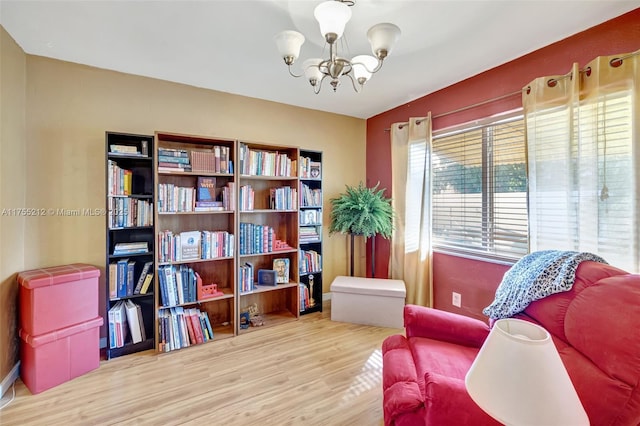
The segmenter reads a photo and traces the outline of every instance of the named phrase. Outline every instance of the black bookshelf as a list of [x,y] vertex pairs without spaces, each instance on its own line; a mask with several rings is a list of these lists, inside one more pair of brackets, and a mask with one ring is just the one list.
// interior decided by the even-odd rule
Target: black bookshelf
[[[155,258],[154,195],[155,190],[153,164],[154,152],[153,148],[154,136],[112,132],[107,131],[105,136],[106,234],[106,305],[105,322],[107,329],[106,359],[108,359],[155,348],[155,298],[154,289]],[[145,248],[123,253],[114,253],[116,247],[137,242]],[[141,283],[148,274],[152,274],[145,294],[136,294],[135,289],[144,272]],[[134,329],[141,320],[143,325],[135,333]],[[148,270],[144,271],[145,264],[149,265]]]
[[[300,288],[300,315],[305,315],[310,313],[322,311],[322,291],[323,282],[322,265],[323,243],[322,239],[323,229],[322,165],[322,152],[311,150],[300,149],[299,157],[300,161],[299,179],[300,183],[299,228],[299,240],[300,260],[299,264]],[[305,306],[303,291],[309,292],[308,302]]]

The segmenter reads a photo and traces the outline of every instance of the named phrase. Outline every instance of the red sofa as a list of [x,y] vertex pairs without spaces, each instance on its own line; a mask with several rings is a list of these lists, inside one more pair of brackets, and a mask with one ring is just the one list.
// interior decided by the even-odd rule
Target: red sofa
[[[640,425],[640,277],[602,263],[587,261],[581,263],[576,272],[576,279],[571,291],[555,294],[534,302],[515,317],[537,323],[549,331],[565,365],[592,425]],[[474,425],[494,425],[499,424],[480,409],[466,392],[464,378],[489,332],[489,326],[482,321],[460,315],[413,305],[405,305],[404,316],[406,335],[393,335],[383,341],[383,397],[385,425]]]

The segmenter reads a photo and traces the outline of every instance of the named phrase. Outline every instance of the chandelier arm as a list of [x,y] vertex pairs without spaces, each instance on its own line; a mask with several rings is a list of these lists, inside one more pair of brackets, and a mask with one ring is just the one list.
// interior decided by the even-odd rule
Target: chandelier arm
[[[319,83],[314,88],[314,92],[316,95],[320,93],[323,81],[328,77],[328,74],[324,74]],[[317,86],[317,91],[316,89]]]
[[356,84],[356,81],[351,73],[352,72],[347,72],[349,73],[343,74],[349,77],[350,81],[351,81],[355,92],[358,93],[360,92]]
[[292,68],[291,65],[288,65],[288,70],[290,75],[296,78],[298,78],[304,76],[304,71],[302,74],[298,75],[297,75],[292,72]]
[[375,58],[378,60],[378,63],[374,69],[372,70],[367,67],[367,65],[361,62],[351,62],[351,64],[352,66],[357,64],[363,66],[366,70],[368,72],[372,74],[373,74],[379,71],[381,68],[383,64],[384,60],[379,59]]

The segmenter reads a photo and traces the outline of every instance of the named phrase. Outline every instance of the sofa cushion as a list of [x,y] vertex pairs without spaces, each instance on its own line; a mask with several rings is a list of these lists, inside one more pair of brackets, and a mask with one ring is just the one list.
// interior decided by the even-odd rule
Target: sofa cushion
[[460,345],[444,341],[434,340],[429,338],[417,337],[413,337],[409,341],[415,364],[416,372],[421,391],[425,396],[424,379],[426,373],[433,373],[457,379],[464,380],[466,374],[474,360],[477,354],[479,349]]
[[[638,391],[640,374],[640,275],[629,274],[605,278],[579,293],[568,307],[565,319],[565,331],[568,343],[587,360],[595,365],[593,369],[603,376],[601,380],[594,377],[588,384],[580,384],[580,391],[584,394],[593,390],[593,400],[586,403],[592,406],[600,406],[598,413],[606,412],[608,407],[611,418],[629,416],[634,421],[623,421],[618,424],[638,424],[640,420],[640,391]],[[580,363],[580,371],[570,375],[584,381],[587,370]],[[565,364],[573,363],[573,357],[564,356]],[[594,418],[591,424],[599,424]],[[609,401],[603,402],[604,394]]]
[[524,313],[529,317],[546,329],[553,335],[560,338],[566,342],[567,339],[565,332],[565,316],[568,307],[577,294],[596,283],[601,279],[613,276],[627,274],[627,272],[609,265],[597,262],[589,261],[585,261],[580,263],[576,271],[574,283],[571,290],[551,295],[543,299],[533,302],[525,309]]

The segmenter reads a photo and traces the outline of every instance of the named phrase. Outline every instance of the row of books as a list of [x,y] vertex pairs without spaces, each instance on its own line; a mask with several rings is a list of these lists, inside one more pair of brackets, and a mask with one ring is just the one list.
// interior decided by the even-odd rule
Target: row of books
[[159,148],[158,151],[158,172],[189,172],[192,171],[188,151],[183,149]]
[[[169,183],[163,183],[158,185],[158,191],[157,195],[158,205],[158,212],[163,213],[189,212],[198,211],[215,211],[234,210],[235,196],[233,195],[234,191],[234,183],[230,182],[220,190],[220,201],[210,197],[203,198],[204,189],[201,187],[182,187]],[[204,179],[200,184],[205,186]],[[215,188],[212,188],[213,194],[215,194]]]
[[307,184],[301,184],[300,205],[303,207],[322,207],[322,189],[311,189]]
[[169,307],[187,303],[193,303],[197,301],[197,283],[200,277],[192,268],[185,265],[181,265],[177,267],[172,265],[166,265],[158,267],[158,273],[161,302],[162,306]]
[[167,352],[202,343],[212,340],[214,337],[213,329],[208,315],[206,311],[201,311],[196,308],[172,307],[158,310],[158,315],[159,339],[158,346],[160,352]]
[[238,284],[240,294],[250,293],[255,289],[254,274],[254,269],[253,264],[247,262],[239,267],[239,271]]
[[122,347],[129,342],[134,344],[146,340],[146,335],[141,306],[130,300],[122,301],[122,300],[115,303],[108,311],[109,331],[109,345],[110,349]]
[[[295,188],[287,187],[280,187],[278,188],[271,188],[269,195],[269,208],[276,210],[297,210],[297,191]],[[240,199],[240,211],[252,211],[255,207],[255,192],[251,185],[244,185],[240,187],[239,195]]]
[[175,234],[171,231],[167,230],[158,233],[158,243],[157,247],[158,255],[158,259],[159,263],[191,260],[210,259],[225,257],[230,257],[234,256],[235,239],[234,235],[226,231],[187,231]]
[[232,174],[233,172],[233,162],[231,158],[231,148],[228,146],[214,146],[209,149],[198,149],[190,150],[166,148],[159,148],[158,153],[158,171],[165,172],[188,172]]
[[220,146],[216,145],[210,150],[194,150],[190,151],[192,170],[195,172],[222,173],[233,174],[233,162],[231,158],[231,148],[228,146]]
[[304,179],[310,179],[321,178],[321,162],[312,161],[312,159],[308,157],[301,156],[299,160],[300,162],[300,172],[299,176]]
[[115,197],[109,199],[108,216],[108,225],[110,229],[128,227],[153,226],[153,207],[151,202],[143,199],[131,198],[123,198]]
[[277,210],[297,210],[297,190],[293,188],[285,186],[286,187],[270,188],[270,208]]
[[309,288],[303,283],[299,283],[299,304],[300,302],[299,310],[302,312],[310,308],[310,303]]
[[140,141],[140,151],[137,145],[132,145],[112,144],[108,147],[111,154],[117,154],[136,156],[148,156],[148,141],[144,140]]
[[114,160],[108,160],[108,195],[132,195],[133,172],[131,170],[120,168]]
[[273,176],[292,177],[296,176],[297,170],[297,161],[291,158],[285,153],[274,151],[259,150],[251,149],[245,144],[241,143],[239,147],[240,173],[244,175],[267,176]]
[[299,238],[300,242],[304,243],[313,242],[321,241],[320,228],[322,228],[318,225],[314,226],[300,226],[299,231]]
[[[153,262],[145,262],[144,264],[125,258],[109,264],[109,293],[111,299],[127,297],[139,294],[147,294],[152,284],[154,274],[153,267]],[[136,264],[142,265],[139,273],[136,276]]]
[[299,260],[299,266],[300,274],[303,274],[319,272],[322,270],[322,255],[316,251],[312,250],[303,251],[300,251]]
[[276,238],[275,231],[272,226],[241,222],[239,230],[240,245],[239,248],[241,255],[268,253],[293,248],[285,242]]
[[112,255],[128,255],[145,253],[149,251],[148,243],[144,241],[132,241],[128,242],[120,242],[115,244]]

